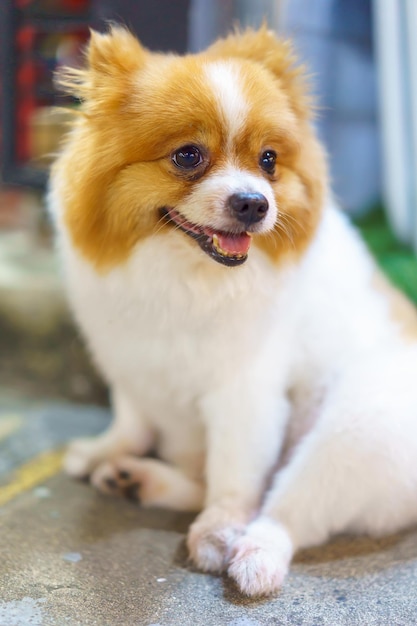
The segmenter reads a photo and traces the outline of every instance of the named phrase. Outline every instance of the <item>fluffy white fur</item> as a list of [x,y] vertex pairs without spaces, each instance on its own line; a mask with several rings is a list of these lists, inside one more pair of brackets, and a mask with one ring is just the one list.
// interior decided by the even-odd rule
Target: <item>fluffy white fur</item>
[[[415,384],[417,346],[405,344],[382,296],[372,288],[375,265],[345,218],[329,203],[313,244],[299,263],[278,268],[254,248],[246,265],[230,270],[205,259],[199,272],[201,251],[182,246],[177,232],[154,236],[138,246],[128,263],[101,277],[73,248],[63,229],[60,238],[72,306],[95,359],[113,389],[115,420],[110,430],[96,440],[74,442],[66,459],[66,471],[79,477],[94,471],[92,482],[106,491],[108,478],[116,480],[123,469],[134,483],[141,483],[143,505],[197,510],[206,506],[189,531],[189,547],[193,558],[204,571],[227,569],[246,595],[271,593],[281,585],[294,550],[323,542],[332,534],[344,531],[378,534],[395,531],[417,521],[417,392]],[[145,461],[129,455],[142,455],[155,444],[162,461]],[[285,458],[263,499],[268,479],[281,454]],[[59,199],[52,191],[50,203],[59,223]]]

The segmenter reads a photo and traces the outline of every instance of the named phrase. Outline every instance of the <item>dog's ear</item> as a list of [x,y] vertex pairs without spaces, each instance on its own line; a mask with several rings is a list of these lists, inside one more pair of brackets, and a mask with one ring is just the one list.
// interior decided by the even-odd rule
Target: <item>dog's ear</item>
[[124,94],[125,98],[129,91],[127,85],[133,74],[144,65],[148,52],[128,30],[119,26],[112,26],[108,33],[102,34],[92,30],[89,42],[85,51],[86,64],[84,68],[76,68],[64,67],[58,70],[55,76],[55,83],[60,90],[74,96],[82,101],[91,102],[103,102],[116,104]]
[[91,70],[109,75],[119,72],[124,73],[135,70],[143,63],[146,53],[144,49],[139,42],[127,29],[120,26],[112,26],[108,33],[103,34],[93,30],[90,31],[91,35],[86,54],[88,66]]
[[248,29],[242,32],[236,31],[224,39],[219,40],[210,47],[207,52],[210,56],[221,58],[239,58],[257,62],[270,71],[272,75],[276,78],[289,95],[293,106],[297,113],[304,117],[309,116],[314,108],[314,104],[310,95],[310,87],[306,69],[303,65],[299,63],[290,40],[278,39],[274,32],[270,30],[264,25],[258,30]]

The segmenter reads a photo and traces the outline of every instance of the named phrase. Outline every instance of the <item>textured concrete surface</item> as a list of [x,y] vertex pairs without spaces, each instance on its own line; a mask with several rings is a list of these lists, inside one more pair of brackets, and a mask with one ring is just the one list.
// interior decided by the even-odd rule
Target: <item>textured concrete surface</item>
[[163,511],[145,511],[130,502],[98,495],[86,484],[73,482],[60,473],[56,450],[75,433],[93,434],[106,425],[109,416],[104,410],[58,404],[34,407],[10,401],[0,404],[0,453],[3,481],[0,491],[0,601],[0,626],[117,626],[242,626],[319,625],[412,626],[417,623],[417,533],[412,531],[380,540],[341,538],[324,547],[305,551],[298,555],[281,593],[273,599],[253,601],[242,598],[227,579],[198,573],[188,564],[184,543],[185,534],[192,517]]

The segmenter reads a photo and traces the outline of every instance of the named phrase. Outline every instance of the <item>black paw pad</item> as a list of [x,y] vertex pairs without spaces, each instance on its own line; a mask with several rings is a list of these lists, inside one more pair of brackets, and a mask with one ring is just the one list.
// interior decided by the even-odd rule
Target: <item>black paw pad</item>
[[137,502],[140,502],[139,489],[140,485],[137,483],[133,483],[126,488],[122,491],[127,499]]

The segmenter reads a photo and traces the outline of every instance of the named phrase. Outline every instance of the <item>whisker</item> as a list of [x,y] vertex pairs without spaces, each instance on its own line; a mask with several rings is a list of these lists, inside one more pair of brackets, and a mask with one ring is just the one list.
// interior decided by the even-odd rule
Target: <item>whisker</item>
[[[278,245],[275,237],[273,232],[268,232],[267,234],[270,239],[272,239],[275,249],[278,249]],[[283,239],[281,233],[278,231],[277,230],[275,234],[277,234],[281,242]]]
[[264,234],[265,239],[270,240],[272,241],[275,249],[278,249],[278,246],[275,235],[278,235],[280,241],[283,241],[283,238],[279,230],[275,231],[275,227],[274,230],[268,232]]
[[283,233],[290,242],[293,248],[295,249],[295,245],[291,229],[290,231],[289,225],[279,221],[274,225],[274,232],[280,236]]
[[157,222],[155,225],[155,229],[153,233],[152,231],[151,238],[152,238],[158,235],[162,230],[166,224],[165,217],[166,216],[162,216]]
[[[169,222],[165,222],[167,223],[161,223],[160,228],[159,226],[158,230],[153,233],[152,232],[152,237],[153,237],[159,234],[162,230]],[[173,222],[170,222],[173,228],[173,230],[181,230],[181,225],[177,224]]]
[[288,237],[292,236],[291,235],[290,233],[291,233],[289,225],[285,223],[285,221],[278,220],[274,225],[274,231],[278,232],[281,231]]
[[291,220],[296,227],[301,229],[304,235],[308,234],[307,233],[307,230],[303,222],[299,220],[294,216],[288,213],[283,212],[279,215],[284,218],[287,222]]

